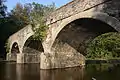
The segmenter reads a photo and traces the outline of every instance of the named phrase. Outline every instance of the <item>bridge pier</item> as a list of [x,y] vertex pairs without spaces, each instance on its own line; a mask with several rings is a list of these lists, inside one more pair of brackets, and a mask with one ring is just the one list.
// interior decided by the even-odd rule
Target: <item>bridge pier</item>
[[64,52],[62,53],[41,53],[40,60],[41,58],[40,63],[40,69],[50,69],[59,68],[63,68],[72,67],[81,66],[85,65],[85,57],[81,54],[77,52],[78,53],[72,53],[66,52],[68,53]]
[[17,54],[17,58],[16,62],[19,63],[40,63],[40,54],[36,54],[28,53],[19,53],[21,54]]
[[17,58],[16,62],[19,63],[24,63],[25,61],[24,60],[24,56],[25,58],[24,54],[20,53],[22,54],[17,54]]
[[16,63],[22,63],[20,64],[25,63],[40,63],[40,54],[36,54],[26,53],[18,53],[20,54],[16,53],[17,54],[13,53],[8,53],[7,56],[7,61],[16,61]]
[[9,61],[16,61],[17,59],[17,53],[11,54],[13,53],[8,53],[6,56],[6,60]]

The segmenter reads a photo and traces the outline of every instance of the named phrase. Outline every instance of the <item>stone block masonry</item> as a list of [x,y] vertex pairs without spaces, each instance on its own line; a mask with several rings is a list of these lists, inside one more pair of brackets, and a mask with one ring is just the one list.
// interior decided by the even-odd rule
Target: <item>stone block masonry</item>
[[40,64],[40,69],[47,69],[62,68],[66,68],[80,66],[84,66],[85,64],[85,57],[81,54],[77,52],[76,53],[66,52],[68,53],[64,52],[62,53],[58,52],[60,53],[55,53],[52,55],[49,54],[51,53],[42,53],[40,57],[41,57]]
[[36,54],[32,53],[34,54],[24,53],[20,53],[22,54],[17,54],[17,63],[40,63],[40,54]]

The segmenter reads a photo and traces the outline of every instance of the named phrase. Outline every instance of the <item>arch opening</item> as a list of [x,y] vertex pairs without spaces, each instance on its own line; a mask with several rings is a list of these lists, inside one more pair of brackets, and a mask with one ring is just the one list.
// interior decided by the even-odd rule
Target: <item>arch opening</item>
[[39,40],[34,40],[32,37],[32,36],[28,38],[25,43],[23,47],[23,51],[21,52],[26,53],[35,53],[44,52],[43,45],[42,47],[42,42]]
[[60,53],[63,52],[63,53],[68,52],[78,52],[84,55],[86,55],[86,45],[90,42],[96,37],[102,34],[110,32],[117,32],[114,28],[106,23],[96,19],[88,18],[80,18],[82,19],[78,19],[66,25],[58,34],[52,46],[52,51]]
[[18,43],[16,42],[14,43],[13,43],[11,51],[12,54],[15,54],[20,53]]
[[40,63],[40,55],[43,51],[44,53],[44,50],[42,44],[40,40],[34,40],[32,36],[31,36],[25,41],[26,42],[22,44],[24,44],[22,48],[22,52],[21,50],[23,56],[21,56],[25,59],[23,61],[22,59],[23,63]]

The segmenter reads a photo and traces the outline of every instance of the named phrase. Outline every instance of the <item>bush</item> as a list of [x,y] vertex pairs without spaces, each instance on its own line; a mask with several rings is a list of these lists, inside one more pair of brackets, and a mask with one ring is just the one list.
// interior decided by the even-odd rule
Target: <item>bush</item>
[[88,44],[87,49],[87,53],[86,57],[89,58],[96,59],[94,58],[99,58],[106,59],[120,57],[120,33],[114,32],[109,32],[111,33],[106,33],[101,35],[97,37],[91,42]]

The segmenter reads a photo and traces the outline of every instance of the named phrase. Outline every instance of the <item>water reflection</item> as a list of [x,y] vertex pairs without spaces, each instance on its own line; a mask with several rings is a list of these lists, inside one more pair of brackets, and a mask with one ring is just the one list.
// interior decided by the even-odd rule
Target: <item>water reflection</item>
[[15,80],[16,80],[16,69],[15,71],[16,68],[15,63],[6,63],[8,64],[4,63],[0,63],[0,80],[12,80],[10,79]]
[[120,64],[89,64],[91,65],[86,65],[86,75],[84,76],[87,76],[85,80],[91,80],[89,79],[93,77],[97,80],[119,80],[120,78]]
[[25,65],[21,64],[17,64],[16,67],[16,73],[17,79],[15,80],[40,80],[40,76],[39,75],[40,73],[39,64],[23,64]]
[[40,70],[39,68],[39,64],[26,64],[22,65],[13,63],[0,63],[0,80],[92,80],[92,78],[95,78],[97,80],[119,80],[120,78],[120,65],[118,64],[119,65],[111,64],[89,64],[84,67],[80,67],[70,68],[62,69],[46,70]]
[[84,72],[83,74],[84,70],[83,72],[84,68],[83,67],[79,68],[81,67],[77,67],[75,68],[69,68],[63,69],[49,70],[40,70],[40,80],[83,80]]

